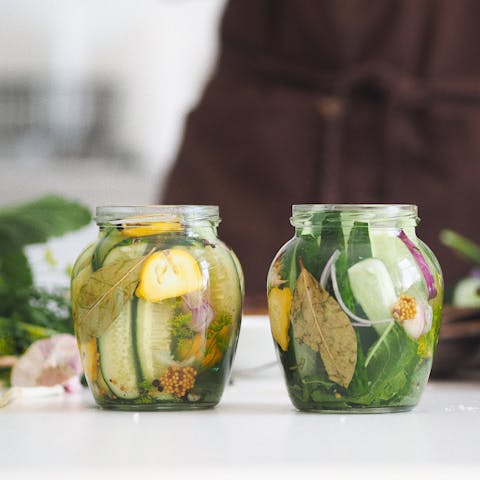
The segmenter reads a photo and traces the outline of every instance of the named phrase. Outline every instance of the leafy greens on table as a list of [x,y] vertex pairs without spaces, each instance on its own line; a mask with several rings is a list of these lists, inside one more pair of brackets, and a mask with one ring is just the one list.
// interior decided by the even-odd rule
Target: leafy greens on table
[[[23,353],[30,344],[39,339],[51,336],[58,333],[73,333],[73,327],[70,302],[68,292],[63,291],[51,292],[40,289],[34,285],[31,267],[24,252],[24,246],[45,242],[52,237],[59,236],[87,225],[91,220],[91,215],[88,209],[76,202],[54,195],[47,195],[34,201],[17,205],[0,208],[0,357],[17,356]],[[0,367],[0,377],[8,378],[9,369]]]

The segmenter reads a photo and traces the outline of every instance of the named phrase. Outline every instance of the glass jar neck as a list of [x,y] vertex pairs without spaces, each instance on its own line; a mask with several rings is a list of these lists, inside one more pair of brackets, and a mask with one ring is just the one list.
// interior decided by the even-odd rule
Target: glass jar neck
[[419,221],[417,214],[417,207],[414,205],[392,204],[303,204],[301,205],[293,205],[292,210],[291,224],[295,227],[297,235],[328,229],[334,229],[339,227],[348,228],[352,227],[356,222],[366,222],[371,228],[380,229],[398,229],[403,228],[414,229]]
[[97,207],[95,220],[97,224],[101,228],[109,226],[121,227],[124,229],[151,226],[160,226],[165,225],[165,231],[188,231],[192,229],[199,230],[212,231],[216,232],[216,228],[220,222],[219,211],[218,206],[200,205],[150,205],[148,206],[105,206]]

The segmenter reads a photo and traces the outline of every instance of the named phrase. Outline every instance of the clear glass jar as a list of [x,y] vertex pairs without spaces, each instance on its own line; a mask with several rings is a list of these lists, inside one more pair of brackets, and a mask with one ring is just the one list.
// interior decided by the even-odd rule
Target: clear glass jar
[[417,404],[428,379],[437,342],[441,316],[443,289],[441,269],[431,250],[416,237],[417,207],[413,205],[294,205],[291,220],[296,235],[280,249],[270,268],[268,276],[268,303],[272,334],[283,369],[290,398],[297,409],[306,411],[385,412],[408,410]]
[[101,407],[127,410],[192,409],[213,407],[219,402],[230,372],[239,333],[243,298],[243,275],[235,254],[217,238],[216,229],[220,221],[218,206],[181,206],[97,207],[96,219],[100,229],[98,241],[84,250],[75,263],[72,276],[72,305],[75,328],[86,378],[96,401]]

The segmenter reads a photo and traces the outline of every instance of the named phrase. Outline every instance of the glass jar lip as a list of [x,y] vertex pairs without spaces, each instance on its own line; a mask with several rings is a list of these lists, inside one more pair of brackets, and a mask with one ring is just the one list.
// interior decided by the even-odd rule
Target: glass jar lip
[[313,215],[317,213],[339,213],[345,215],[345,223],[356,221],[354,220],[370,221],[375,223],[382,222],[387,222],[395,220],[402,220],[411,221],[416,224],[419,220],[418,215],[418,209],[417,205],[411,204],[368,204],[296,204],[292,205],[292,214],[291,221],[294,226],[299,225],[306,221],[312,223],[314,220]]
[[96,211],[95,220],[98,225],[109,224],[136,225],[157,222],[179,222],[183,224],[205,223],[206,222],[216,225],[220,224],[219,207],[215,205],[196,205],[187,204],[183,205],[123,205],[119,206],[115,205],[96,206]]
[[297,213],[324,212],[350,212],[352,213],[359,212],[382,214],[386,214],[389,216],[394,216],[417,215],[418,211],[417,205],[411,204],[296,204],[292,205],[293,216]]

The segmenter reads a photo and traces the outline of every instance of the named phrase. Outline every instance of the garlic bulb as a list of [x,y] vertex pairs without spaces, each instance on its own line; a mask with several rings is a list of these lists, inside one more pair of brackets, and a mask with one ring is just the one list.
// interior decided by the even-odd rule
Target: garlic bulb
[[81,362],[75,337],[69,334],[59,334],[51,337],[39,340],[33,343],[19,359],[12,370],[11,377],[11,385],[21,387],[65,385],[67,390],[71,391],[73,385],[77,385],[75,381],[82,372]]

